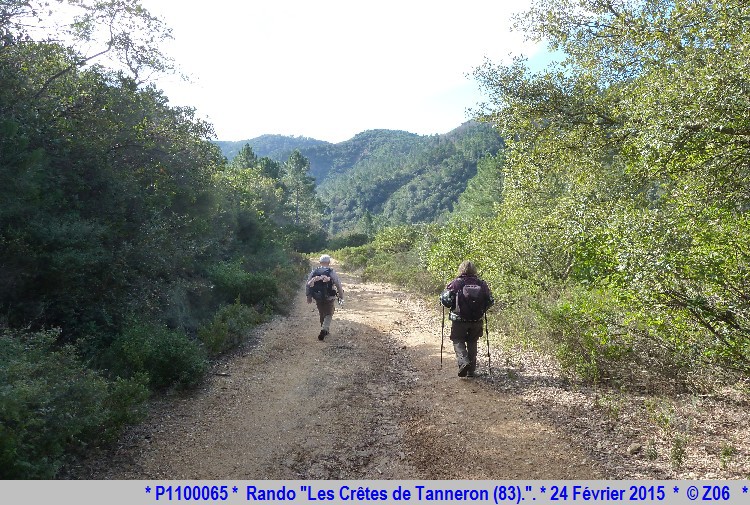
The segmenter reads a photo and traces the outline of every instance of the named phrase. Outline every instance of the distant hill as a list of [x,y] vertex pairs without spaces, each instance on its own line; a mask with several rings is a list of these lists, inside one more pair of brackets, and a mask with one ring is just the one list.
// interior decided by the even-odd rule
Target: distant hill
[[446,134],[426,136],[395,130],[370,130],[355,135],[352,139],[335,144],[308,138],[268,135],[244,141],[232,142],[216,142],[229,160],[246,142],[258,156],[267,156],[278,161],[285,161],[294,149],[298,149],[311,162],[311,175],[316,178],[319,194],[330,210],[328,226],[329,232],[334,233],[355,229],[367,212],[386,223],[406,223],[431,222],[450,212],[469,181],[477,173],[477,161],[489,154],[495,155],[502,146],[502,139],[489,125],[473,122],[468,122]]
[[286,161],[293,150],[298,149],[311,163],[310,173],[321,185],[329,174],[340,174],[347,171],[361,160],[384,148],[396,156],[407,153],[414,144],[424,137],[404,131],[379,129],[366,131],[356,135],[352,139],[336,144],[310,138],[278,135],[264,135],[252,139],[237,141],[215,141],[226,158],[231,161],[245,144],[249,144],[258,157],[267,157],[280,162]]
[[290,153],[297,149],[301,151],[320,145],[332,145],[325,141],[299,136],[288,136],[271,134],[267,134],[252,139],[236,141],[214,141],[215,144],[219,146],[224,156],[229,160],[234,158],[245,144],[251,145],[255,154],[260,157],[267,157],[279,161],[283,161],[288,159]]
[[460,195],[465,189],[469,180],[477,174],[477,161],[490,154],[495,155],[502,147],[502,139],[492,128],[484,124],[469,122],[447,134],[412,138],[408,145],[403,144],[396,147],[386,144],[364,156],[347,170],[325,179],[319,186],[319,193],[330,209],[329,231],[333,233],[355,229],[362,219],[368,212],[383,224],[434,222],[452,211]]

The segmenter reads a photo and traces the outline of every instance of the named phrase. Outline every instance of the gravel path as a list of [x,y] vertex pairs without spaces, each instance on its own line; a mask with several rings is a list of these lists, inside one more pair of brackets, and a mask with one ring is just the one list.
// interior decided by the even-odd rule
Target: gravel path
[[480,376],[458,379],[450,342],[446,337],[442,368],[440,364],[440,308],[385,285],[359,282],[356,277],[342,273],[347,305],[335,313],[330,335],[323,342],[317,341],[318,317],[314,304],[306,304],[302,287],[290,304],[290,313],[258,327],[245,345],[216,364],[208,380],[196,391],[169,396],[153,403],[149,420],[125,433],[117,447],[70,470],[69,478],[118,479],[665,479],[748,478],[750,474],[750,429],[747,420],[748,394],[742,385],[715,396],[657,396],[594,388],[567,381],[549,358],[522,350],[492,351],[493,374],[487,374],[486,357],[480,356]]
[[441,479],[595,478],[600,476],[584,453],[576,449],[563,433],[533,415],[518,395],[500,392],[480,376],[475,379],[458,378],[449,344],[440,368],[440,328],[435,317],[414,301],[384,285],[364,284],[342,272],[347,306],[336,311],[330,334],[323,343],[317,340],[317,310],[306,303],[302,289],[292,301],[291,313],[258,327],[255,336],[242,348],[215,366],[213,374],[199,390],[162,400],[153,405],[148,421],[130,430],[105,462],[90,461],[77,469],[78,477],[116,479]]

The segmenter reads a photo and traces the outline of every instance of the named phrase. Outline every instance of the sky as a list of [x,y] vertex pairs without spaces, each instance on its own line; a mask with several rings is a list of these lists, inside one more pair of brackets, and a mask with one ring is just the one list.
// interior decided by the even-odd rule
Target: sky
[[164,46],[164,51],[175,60],[179,71],[190,79],[188,83],[174,76],[156,79],[173,105],[195,107],[198,116],[213,123],[218,140],[246,140],[265,134],[304,136],[337,143],[369,129],[395,129],[425,135],[447,133],[471,118],[468,111],[484,99],[470,73],[487,58],[495,63],[510,62],[510,54],[542,57],[544,47],[525,42],[523,34],[510,31],[511,13],[527,8],[529,0],[464,0],[448,2],[441,0],[244,0],[216,0],[197,2],[178,0],[141,0],[142,5],[166,22],[175,37]]

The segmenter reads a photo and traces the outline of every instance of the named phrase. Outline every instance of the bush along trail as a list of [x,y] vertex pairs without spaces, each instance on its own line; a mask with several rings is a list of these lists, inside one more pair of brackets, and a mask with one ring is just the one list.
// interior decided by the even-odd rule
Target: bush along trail
[[329,337],[318,341],[318,314],[314,304],[306,304],[302,287],[292,301],[290,314],[258,326],[245,344],[215,364],[209,379],[194,391],[166,397],[153,404],[148,421],[127,431],[111,453],[93,457],[69,471],[76,478],[263,479],[601,479],[743,478],[750,473],[747,444],[750,439],[741,398],[684,396],[662,397],[586,386],[566,379],[551,358],[507,346],[504,351],[492,334],[492,373],[488,376],[486,356],[480,352],[477,378],[459,378],[448,345],[440,365],[440,311],[438,301],[420,299],[385,284],[363,283],[353,275],[342,273],[347,306],[336,310]]

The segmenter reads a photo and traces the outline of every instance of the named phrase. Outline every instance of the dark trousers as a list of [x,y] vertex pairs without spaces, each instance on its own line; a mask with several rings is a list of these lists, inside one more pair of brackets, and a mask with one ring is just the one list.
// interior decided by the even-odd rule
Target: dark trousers
[[453,321],[451,326],[450,339],[452,341],[457,360],[457,364],[459,368],[468,362],[469,364],[468,372],[473,374],[476,368],[478,342],[481,337],[483,329],[483,322],[481,321],[469,322]]
[[335,309],[334,303],[336,299],[326,300],[316,300],[316,304],[319,312],[321,327],[324,331],[329,331],[331,322]]

